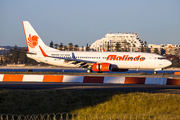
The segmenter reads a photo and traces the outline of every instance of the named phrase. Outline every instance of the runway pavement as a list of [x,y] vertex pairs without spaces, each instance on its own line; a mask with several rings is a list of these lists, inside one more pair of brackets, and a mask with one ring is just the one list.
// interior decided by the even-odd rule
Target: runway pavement
[[47,82],[43,83],[39,82],[0,82],[0,89],[15,89],[32,90],[86,90],[93,90],[97,91],[101,90],[114,91],[133,92],[144,92],[157,93],[161,92],[176,93],[180,94],[180,86],[178,85],[151,85],[133,84],[111,84],[93,83],[59,83]]

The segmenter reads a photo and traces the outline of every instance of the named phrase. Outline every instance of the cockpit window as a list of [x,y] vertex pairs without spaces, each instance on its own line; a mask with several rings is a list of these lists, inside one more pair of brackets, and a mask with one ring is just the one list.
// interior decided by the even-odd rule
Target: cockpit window
[[158,57],[159,60],[166,59],[163,57]]

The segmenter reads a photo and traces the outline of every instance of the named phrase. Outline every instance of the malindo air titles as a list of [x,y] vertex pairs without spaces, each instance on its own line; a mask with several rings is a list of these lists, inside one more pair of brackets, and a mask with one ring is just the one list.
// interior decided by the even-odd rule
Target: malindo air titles
[[141,55],[139,55],[135,57],[131,57],[128,55],[119,56],[115,55],[108,55],[107,59],[105,60],[109,60],[120,61],[144,61],[145,59],[145,57],[141,57]]

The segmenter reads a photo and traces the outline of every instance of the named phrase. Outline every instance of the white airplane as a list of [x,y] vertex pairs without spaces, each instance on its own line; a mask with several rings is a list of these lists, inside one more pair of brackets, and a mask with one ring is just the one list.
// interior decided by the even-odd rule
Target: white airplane
[[112,71],[117,71],[121,72],[126,71],[129,69],[153,69],[156,74],[158,70],[163,70],[163,68],[171,65],[172,64],[170,61],[159,55],[150,53],[132,52],[100,52],[72,51],[61,51],[50,47],[44,44],[44,43],[40,37],[33,28],[28,21],[24,21],[22,22],[23,26],[26,40],[28,49],[27,56],[39,62],[43,62],[49,64],[57,66],[72,67],[76,67],[87,68],[87,73],[91,73],[93,71],[97,72]]

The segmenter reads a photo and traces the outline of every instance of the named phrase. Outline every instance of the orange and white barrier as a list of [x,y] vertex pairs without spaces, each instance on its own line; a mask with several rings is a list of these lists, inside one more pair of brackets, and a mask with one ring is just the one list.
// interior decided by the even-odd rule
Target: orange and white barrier
[[110,83],[127,84],[146,84],[163,85],[180,85],[180,79],[161,78],[137,77],[113,77],[95,76],[82,76],[64,75],[36,75],[30,74],[32,75],[27,74],[23,75],[24,74],[0,74],[0,82],[68,82],[85,83]]
[[174,72],[174,75],[180,75],[180,72]]

